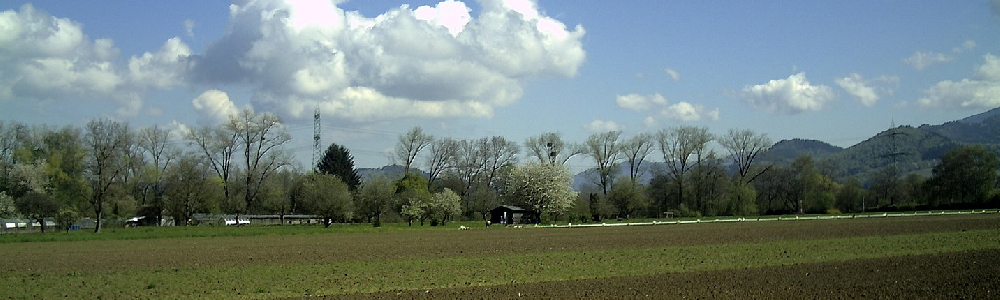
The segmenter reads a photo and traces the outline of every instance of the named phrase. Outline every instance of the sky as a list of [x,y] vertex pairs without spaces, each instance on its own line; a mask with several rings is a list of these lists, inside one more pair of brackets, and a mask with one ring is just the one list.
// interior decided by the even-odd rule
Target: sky
[[[560,132],[567,141],[583,142],[590,133],[621,129],[624,137],[681,125],[705,126],[718,135],[733,129],[749,129],[766,134],[774,141],[796,138],[815,139],[846,148],[895,125],[939,124],[1000,107],[1000,0],[934,1],[923,0],[763,1],[571,1],[567,0],[323,1],[238,0],[231,3],[220,1],[44,1],[0,1],[0,121],[81,126],[100,117],[127,122],[133,127],[160,126],[176,132],[221,123],[226,115],[244,108],[277,114],[294,138],[287,146],[304,166],[312,159],[314,109],[320,111],[322,149],[334,142],[348,147],[360,168],[390,165],[389,155],[398,135],[417,125],[435,137],[470,139],[500,135],[517,142],[545,132]],[[593,164],[581,158],[570,163],[575,172]]]

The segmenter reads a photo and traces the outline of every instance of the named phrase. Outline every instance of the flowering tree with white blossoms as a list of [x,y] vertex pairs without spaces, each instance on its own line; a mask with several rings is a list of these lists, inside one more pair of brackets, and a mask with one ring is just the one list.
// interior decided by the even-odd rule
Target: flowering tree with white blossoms
[[530,207],[541,214],[557,215],[568,211],[572,206],[578,194],[572,188],[572,176],[566,166],[559,164],[548,164],[537,162],[530,162],[524,165],[511,168],[507,175],[507,179],[504,188],[504,195],[514,203]]

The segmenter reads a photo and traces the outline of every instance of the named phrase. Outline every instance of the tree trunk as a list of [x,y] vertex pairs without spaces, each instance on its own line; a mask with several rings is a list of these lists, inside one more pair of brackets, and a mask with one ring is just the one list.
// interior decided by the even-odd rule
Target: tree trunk
[[155,203],[156,209],[156,226],[162,226],[163,224],[163,205],[162,196],[157,196],[157,200],[155,200],[156,204]]
[[[679,176],[676,176],[677,181],[678,201],[678,205],[683,204],[684,204],[683,198],[684,200],[683,188],[684,184],[682,175],[677,175]],[[700,211],[701,209],[699,205],[701,205],[699,203],[695,203],[695,209],[699,210]]]
[[96,212],[96,227],[95,225],[94,233],[100,233],[102,221],[103,213],[102,208],[98,208]]

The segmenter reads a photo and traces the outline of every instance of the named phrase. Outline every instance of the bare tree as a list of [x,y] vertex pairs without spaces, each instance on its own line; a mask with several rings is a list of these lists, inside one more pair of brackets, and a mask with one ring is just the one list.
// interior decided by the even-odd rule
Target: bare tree
[[516,142],[510,141],[501,136],[494,136],[490,138],[483,138],[479,140],[480,148],[480,153],[484,156],[483,163],[485,161],[483,173],[486,176],[485,181],[489,184],[493,184],[500,174],[499,173],[503,168],[515,165],[517,162],[517,155],[520,151],[520,148]]
[[231,177],[234,173],[234,157],[237,150],[237,133],[220,126],[215,127],[211,126],[204,127],[188,132],[187,137],[190,143],[197,147],[204,156],[207,163],[219,178],[221,182],[223,192],[224,202],[231,202],[233,195]]
[[700,164],[704,158],[703,154],[707,154],[707,144],[712,141],[713,137],[706,127],[684,126],[679,126],[660,130],[657,134],[657,142],[662,154],[669,173],[674,179],[677,186],[678,203],[683,203],[684,194],[685,176],[690,170]]
[[452,164],[455,174],[465,186],[463,193],[480,180],[480,175],[485,167],[484,156],[480,155],[480,144],[472,140],[462,140],[457,143],[457,148],[456,155],[454,155]]
[[284,152],[282,146],[291,139],[290,134],[282,125],[277,115],[270,113],[255,114],[250,108],[242,110],[238,115],[231,116],[226,128],[235,133],[238,148],[243,151],[244,162],[243,166],[244,200],[244,212],[250,212],[264,181],[279,168],[287,164],[290,160],[289,156]]
[[435,139],[430,145],[430,151],[427,162],[427,170],[429,174],[429,183],[433,183],[438,178],[447,170],[453,167],[454,157],[457,153],[459,145],[458,141],[448,138],[443,138],[441,139]]
[[395,157],[404,162],[404,174],[409,172],[412,165],[421,151],[430,144],[433,140],[432,136],[424,133],[420,127],[413,127],[408,133],[398,136],[398,141],[395,147]]
[[97,225],[94,232],[99,234],[101,227],[101,220],[104,216],[104,205],[114,184],[119,184],[127,166],[125,159],[132,140],[127,124],[105,119],[89,121],[86,130],[86,142],[90,151],[87,164],[88,178],[91,184],[92,191],[90,203],[96,215]]
[[529,155],[537,158],[540,162],[554,164],[565,164],[569,159],[578,154],[582,154],[582,148],[577,144],[565,142],[559,133],[549,132],[540,135],[527,138],[524,145]]
[[116,214],[134,215],[138,210],[139,204],[137,199],[145,199],[144,190],[147,162],[142,149],[138,144],[138,136],[136,132],[129,131],[131,140],[124,153],[124,161],[125,167],[121,175],[121,188],[118,194],[120,195],[112,205],[112,212]]
[[152,171],[146,183],[142,188],[143,203],[146,203],[146,197],[151,191],[153,205],[156,215],[156,220],[157,224],[162,224],[162,213],[164,206],[163,199],[165,192],[165,185],[164,178],[166,171],[174,161],[181,153],[178,147],[170,143],[169,138],[169,131],[163,128],[155,126],[141,128],[137,135],[137,145],[141,151],[152,164]]
[[489,138],[481,138],[473,140],[463,140],[456,143],[456,151],[451,164],[454,168],[456,174],[466,186],[466,189],[477,183],[482,183],[492,187],[498,177],[501,170],[517,163],[517,158],[520,148],[515,142],[507,140],[499,135]]
[[212,177],[218,175],[213,173],[212,168],[208,166],[209,162],[201,157],[200,153],[183,154],[176,158],[176,162],[171,164],[165,171],[163,177],[165,188],[163,203],[173,218],[175,225],[190,225],[189,221],[194,213],[202,211],[210,211],[213,207],[217,207],[221,190],[214,182]]
[[584,146],[584,153],[594,159],[597,164],[599,175],[599,183],[602,189],[603,194],[607,194],[610,186],[618,170],[619,155],[621,154],[620,147],[621,147],[619,139],[622,131],[610,131],[606,132],[590,134]]
[[20,145],[19,138],[20,132],[25,131],[25,126],[17,123],[5,123],[0,120],[0,189],[7,189],[11,183],[11,171],[15,163],[14,156],[14,152]]
[[738,172],[740,179],[743,183],[750,183],[758,176],[767,171],[768,167],[758,170],[753,170],[753,161],[757,156],[765,151],[773,144],[770,138],[765,134],[759,134],[749,130],[743,130],[731,129],[727,134],[719,138],[718,142],[727,150],[738,168]]
[[654,139],[653,135],[648,133],[640,133],[624,141],[621,145],[621,152],[629,166],[629,178],[635,182],[643,173],[641,168],[644,161],[653,152]]

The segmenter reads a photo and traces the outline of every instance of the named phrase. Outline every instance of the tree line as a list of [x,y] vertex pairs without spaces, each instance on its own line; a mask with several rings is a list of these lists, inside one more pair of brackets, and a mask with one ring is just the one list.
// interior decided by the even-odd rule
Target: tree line
[[[622,131],[595,132],[580,144],[564,140],[560,134],[551,132],[529,137],[521,144],[499,136],[470,139],[434,138],[417,126],[398,136],[391,158],[404,169],[399,179],[380,176],[361,180],[347,146],[330,144],[320,161],[308,170],[298,167],[286,147],[291,137],[276,115],[245,109],[231,116],[227,123],[195,128],[178,137],[158,126],[133,129],[126,123],[105,119],[91,120],[83,128],[38,126],[0,122],[0,217],[54,218],[62,229],[82,217],[97,219],[99,233],[101,220],[142,215],[160,224],[164,216],[171,216],[178,226],[188,224],[195,213],[260,214],[311,214],[321,216],[327,225],[338,222],[401,222],[436,225],[455,220],[487,220],[489,211],[500,205],[520,205],[540,212],[540,220],[598,221],[609,218],[655,218],[677,216],[752,215],[786,213],[827,213],[934,208],[984,207],[997,205],[997,154],[981,146],[961,146],[946,153],[929,178],[916,174],[901,175],[894,167],[886,167],[868,183],[851,177],[837,178],[828,163],[803,156],[788,164],[761,163],[758,158],[773,144],[766,134],[735,129],[716,136],[705,127],[679,126],[624,137]],[[594,164],[585,174],[591,182],[576,192],[567,163],[576,156]]]

